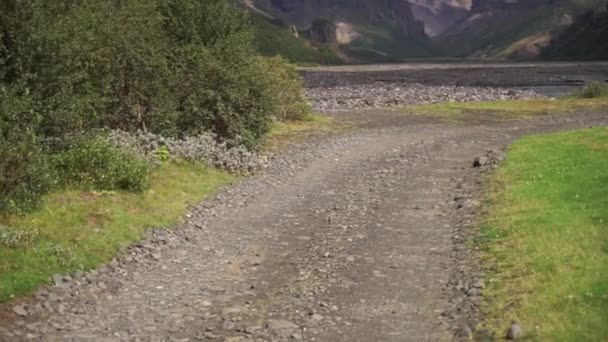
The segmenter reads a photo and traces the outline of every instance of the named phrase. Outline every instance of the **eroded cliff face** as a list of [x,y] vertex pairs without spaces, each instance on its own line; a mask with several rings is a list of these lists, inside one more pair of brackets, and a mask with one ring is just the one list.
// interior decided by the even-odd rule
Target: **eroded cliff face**
[[256,6],[289,24],[295,25],[302,30],[310,29],[315,21],[319,19],[328,20],[335,24],[344,23],[351,25],[391,25],[397,28],[404,34],[416,36],[424,36],[424,25],[415,19],[410,3],[406,0],[253,0]]
[[411,3],[414,16],[415,19],[424,23],[426,34],[431,37],[436,36],[444,32],[450,27],[459,21],[464,19],[470,12],[472,4],[472,0],[406,0]]

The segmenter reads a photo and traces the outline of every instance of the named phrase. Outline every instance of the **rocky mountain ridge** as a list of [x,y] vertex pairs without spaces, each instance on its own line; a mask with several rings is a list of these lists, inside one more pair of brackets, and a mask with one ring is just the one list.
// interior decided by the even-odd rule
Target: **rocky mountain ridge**
[[427,57],[433,55],[429,48],[430,42],[426,33],[424,24],[414,16],[412,4],[405,0],[247,0],[250,6],[281,22],[283,26],[288,27],[297,36],[307,39],[313,44],[323,47],[329,47],[350,61],[394,61],[414,57]]
[[605,0],[242,0],[248,2],[257,10],[283,23],[292,33],[309,41],[314,45],[332,48],[348,62],[397,61],[409,58],[444,57],[469,57],[480,58],[493,57],[523,59],[536,58],[558,33],[572,24],[573,18],[587,10],[605,7]]

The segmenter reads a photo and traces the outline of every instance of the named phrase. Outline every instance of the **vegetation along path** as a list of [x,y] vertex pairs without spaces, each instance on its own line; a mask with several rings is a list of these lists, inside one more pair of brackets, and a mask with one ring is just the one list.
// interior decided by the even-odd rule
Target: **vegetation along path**
[[56,278],[54,288],[42,290],[14,312],[5,311],[0,322],[0,340],[81,341],[159,340],[176,341],[215,339],[230,341],[279,340],[356,341],[449,341],[476,317],[479,290],[463,296],[457,283],[479,284],[476,272],[464,272],[468,267],[464,243],[460,234],[479,203],[471,199],[477,190],[477,169],[472,168],[474,158],[492,151],[488,163],[517,136],[608,124],[608,116],[587,114],[554,116],[517,121],[477,120],[461,124],[445,124],[433,118],[400,114],[395,111],[377,111],[368,115],[336,114],[341,119],[357,120],[375,114],[373,126],[353,132],[321,137],[297,144],[276,155],[271,167],[262,175],[237,183],[192,210],[183,226],[174,231],[155,231],[144,241],[131,247],[125,256],[94,272],[76,275],[74,279]]

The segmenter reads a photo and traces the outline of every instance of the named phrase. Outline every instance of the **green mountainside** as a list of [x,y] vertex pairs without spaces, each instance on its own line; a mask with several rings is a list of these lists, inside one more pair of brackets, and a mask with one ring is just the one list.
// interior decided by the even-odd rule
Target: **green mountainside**
[[538,1],[533,5],[523,2],[506,5],[486,5],[480,9],[473,8],[470,16],[455,25],[450,30],[434,39],[434,43],[443,48],[442,53],[448,56],[457,57],[477,57],[520,58],[528,59],[537,57],[540,53],[541,49],[549,43],[552,37],[571,24],[573,18],[590,9],[596,9],[604,6],[604,0],[560,0],[554,1]]
[[544,51],[542,57],[552,59],[574,59],[589,60],[608,59],[608,11],[604,11],[599,13],[589,12],[577,17],[573,25],[568,28],[558,35]]
[[258,51],[263,55],[272,57],[273,56],[280,55],[292,63],[305,64],[339,64],[344,61],[338,57],[334,51],[326,47],[314,47],[308,40],[294,36],[290,31],[288,27],[279,21],[269,19],[257,14],[252,14],[252,21],[256,29],[255,38],[255,44]]
[[606,0],[532,0],[522,1],[500,0],[471,0],[467,6],[467,1],[434,0],[427,3],[434,4],[425,14],[427,19],[432,15],[432,8],[440,8],[436,20],[448,17],[452,11],[462,17],[438,35],[430,37],[425,32],[426,23],[414,15],[412,3],[419,7],[423,0],[321,0],[314,2],[299,0],[239,0],[252,11],[252,20],[257,28],[256,45],[261,53],[268,56],[281,55],[292,62],[303,64],[327,64],[396,62],[417,58],[439,57],[516,59],[523,60],[542,58],[564,58],[591,59],[606,58],[605,44],[595,44],[599,41],[606,41],[605,14]]
[[378,1],[364,0],[345,1],[341,0],[324,0],[313,3],[301,0],[292,1],[276,0],[242,0],[241,4],[250,10],[257,30],[257,43],[259,51],[266,55],[280,54],[291,61],[301,63],[335,64],[340,62],[345,63],[388,62],[401,61],[408,58],[435,57],[436,52],[430,40],[424,33],[424,24],[414,19],[410,4],[405,0],[382,0]]

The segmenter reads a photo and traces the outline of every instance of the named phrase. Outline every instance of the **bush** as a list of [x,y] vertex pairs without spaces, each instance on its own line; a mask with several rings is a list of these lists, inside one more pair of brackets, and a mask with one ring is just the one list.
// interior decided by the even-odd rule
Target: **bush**
[[277,120],[303,120],[309,115],[311,109],[303,94],[302,90],[303,86],[301,78],[297,72],[295,66],[289,64],[281,57],[273,58],[260,58],[261,70],[270,77],[269,89],[276,104],[274,115]]
[[578,98],[597,98],[601,97],[608,96],[608,84],[597,82],[592,82],[587,84],[584,88],[574,93],[574,96]]
[[38,117],[31,111],[31,104],[28,98],[2,88],[0,88],[0,212],[21,212],[29,209],[36,205],[42,195],[47,192],[52,184],[52,179],[46,156],[42,153],[36,134]]
[[98,136],[96,137],[82,137],[76,140],[69,149],[54,156],[54,163],[62,183],[101,191],[122,190],[139,192],[145,190],[149,185],[151,168],[149,164],[136,156],[133,152],[122,149],[116,147],[104,137]]
[[141,130],[163,135],[183,138],[212,132],[222,141],[239,140],[249,148],[255,147],[270,128],[273,118],[298,117],[305,109],[301,98],[299,81],[294,69],[279,59],[266,60],[258,58],[254,46],[254,32],[248,15],[228,0],[205,0],[115,1],[111,0],[58,2],[38,0],[8,0],[0,3],[0,84],[22,85],[30,91],[36,107],[41,115],[40,134],[47,138],[77,134],[100,128],[132,131]]
[[104,127],[120,128],[126,130],[140,129],[173,130],[174,110],[170,85],[167,80],[170,76],[168,67],[170,48],[163,29],[162,17],[158,11],[157,1],[136,0],[119,2],[102,0],[64,3],[60,2],[33,1],[34,17],[31,23],[33,34],[28,53],[37,57],[29,66],[33,78],[30,84],[44,112],[42,127],[45,135],[60,136],[64,134]]
[[222,0],[198,1],[194,0],[173,0],[162,9],[166,20],[165,28],[170,40],[176,45],[173,51],[173,60],[177,61],[175,65],[174,92],[178,97],[179,118],[176,125],[181,137],[197,135],[213,131],[221,140],[240,140],[249,147],[255,146],[271,126],[275,103],[269,88],[268,78],[260,68],[253,46],[253,32],[247,17],[235,9],[232,3]]

